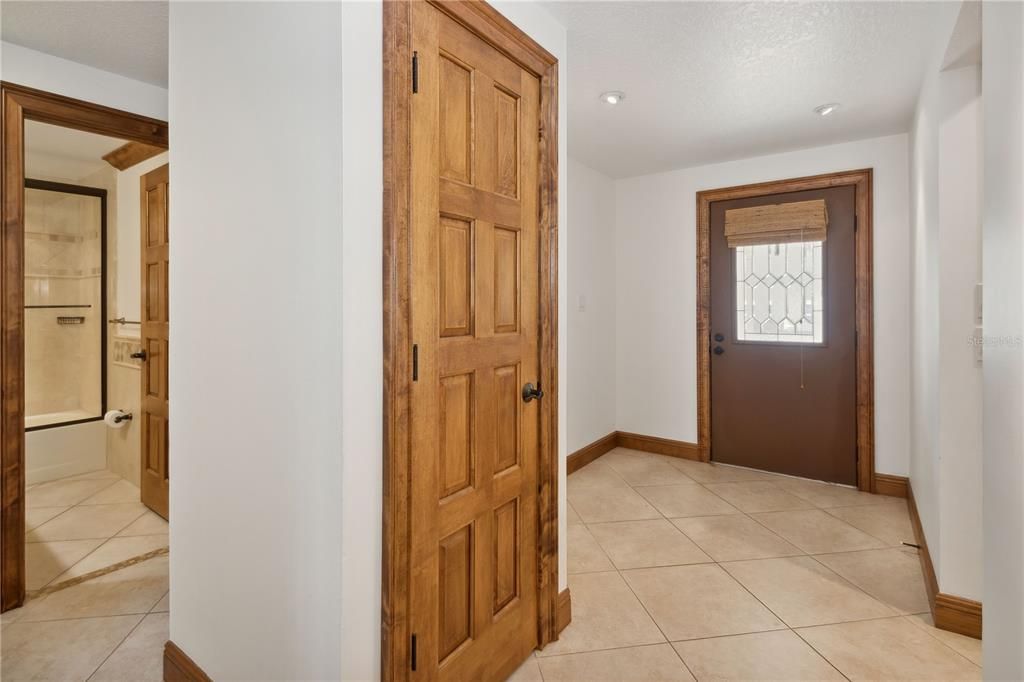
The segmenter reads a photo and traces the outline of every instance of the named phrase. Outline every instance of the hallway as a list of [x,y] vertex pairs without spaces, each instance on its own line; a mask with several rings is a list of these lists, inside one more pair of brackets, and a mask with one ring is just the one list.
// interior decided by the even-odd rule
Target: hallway
[[744,469],[701,463],[618,448],[568,477],[569,585],[572,597],[572,621],[558,641],[529,659],[511,679],[524,681],[655,679],[660,680],[757,679],[981,679],[981,641],[932,628],[917,551],[899,544],[914,538],[905,500]]

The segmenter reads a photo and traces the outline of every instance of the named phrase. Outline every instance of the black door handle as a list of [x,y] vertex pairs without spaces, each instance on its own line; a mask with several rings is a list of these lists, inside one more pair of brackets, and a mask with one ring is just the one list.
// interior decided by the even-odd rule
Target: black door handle
[[715,346],[713,350],[714,354],[717,355],[721,355],[725,352],[722,346]]
[[131,353],[130,357],[135,359],[139,359],[143,361],[147,360],[147,354],[144,349],[139,351]]
[[532,400],[541,398],[544,394],[539,385],[535,388],[531,382],[524,385],[522,392],[522,400],[527,403],[532,401]]
[[724,335],[720,333],[716,333],[714,336],[714,339],[716,342],[720,342],[724,341]]

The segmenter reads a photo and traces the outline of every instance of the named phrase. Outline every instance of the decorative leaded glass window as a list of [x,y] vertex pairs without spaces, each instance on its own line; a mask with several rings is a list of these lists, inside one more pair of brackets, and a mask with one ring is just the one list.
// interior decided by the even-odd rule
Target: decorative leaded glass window
[[736,341],[810,344],[822,344],[824,340],[823,275],[823,241],[809,241],[739,246],[735,250],[736,298]]

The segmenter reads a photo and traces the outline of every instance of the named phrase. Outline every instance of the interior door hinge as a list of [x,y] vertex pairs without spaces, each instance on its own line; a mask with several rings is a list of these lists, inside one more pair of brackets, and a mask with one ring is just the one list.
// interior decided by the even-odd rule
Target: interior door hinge
[[410,661],[411,671],[415,672],[417,669],[417,635],[412,633],[410,644]]
[[414,343],[412,350],[412,377],[413,381],[418,381],[419,366],[418,357],[418,345]]
[[414,51],[412,58],[412,91],[414,94],[418,93],[419,78],[418,57],[418,52]]
[[859,222],[858,217],[856,214],[854,217],[854,228],[855,232],[857,231],[859,227]]

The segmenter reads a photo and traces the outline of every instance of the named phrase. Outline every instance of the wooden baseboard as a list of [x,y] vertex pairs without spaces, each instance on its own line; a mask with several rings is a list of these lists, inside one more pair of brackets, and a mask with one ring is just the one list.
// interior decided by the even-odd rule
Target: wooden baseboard
[[936,573],[932,562],[910,482],[907,479],[906,488],[909,512],[916,542],[919,546],[919,553],[926,589],[930,604],[933,621],[937,628],[980,639],[982,638],[982,604],[976,601],[940,593]]
[[907,489],[909,481],[907,477],[885,474],[876,473],[874,476],[874,482],[873,491],[877,494],[904,498],[908,497]]
[[698,461],[701,460],[699,447],[694,443],[619,431],[618,436],[618,445],[622,447],[680,458]]
[[613,432],[569,455],[567,459],[567,474],[571,474],[597,459],[602,455],[617,447],[617,432]]
[[907,490],[908,509],[916,543],[919,547],[919,553],[925,585],[932,611],[934,616],[934,607],[935,597],[938,593],[938,586],[936,574],[929,553],[925,536],[913,493],[912,485],[908,481]]
[[597,459],[602,455],[617,447],[621,447],[686,459],[701,461],[699,446],[693,443],[620,431],[615,431],[570,454],[567,459],[567,474],[571,474]]
[[211,678],[185,653],[171,641],[167,641],[165,645],[163,663],[163,678],[165,682],[212,682]]
[[571,607],[570,590],[567,588],[559,593],[558,598],[556,620],[557,633],[561,633],[571,621]]
[[933,619],[937,628],[957,633],[978,639],[982,639],[982,604],[976,601],[942,593],[938,593],[935,598],[933,610]]

